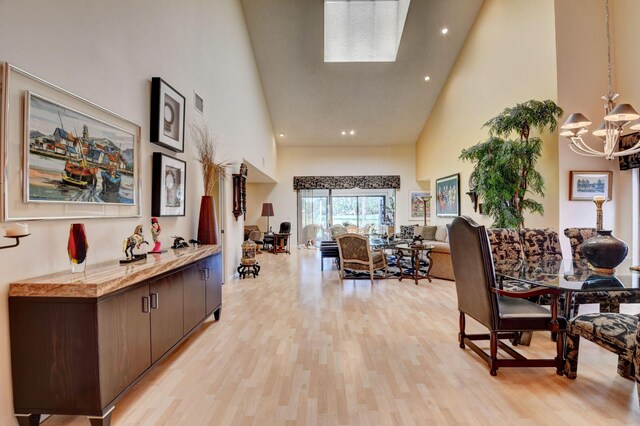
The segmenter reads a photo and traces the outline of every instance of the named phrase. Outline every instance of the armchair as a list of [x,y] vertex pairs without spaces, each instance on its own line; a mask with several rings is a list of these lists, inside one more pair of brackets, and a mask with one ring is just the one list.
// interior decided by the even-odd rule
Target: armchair
[[345,269],[362,271],[369,271],[371,282],[373,285],[374,270],[384,269],[386,277],[388,270],[388,266],[385,254],[381,251],[372,251],[368,237],[357,234],[344,234],[337,237],[337,242],[340,262],[341,266],[340,270],[340,274],[342,281],[344,278],[344,273]]
[[[564,335],[566,330],[566,320],[558,315],[558,306],[556,302],[561,290],[536,287],[525,291],[508,291],[497,288],[495,274],[489,242],[486,229],[467,217],[456,217],[449,227],[449,236],[458,302],[460,332],[459,333],[459,344],[462,349],[467,345],[488,363],[492,377],[496,375],[499,367],[555,367],[557,374],[563,375],[563,364]],[[556,357],[551,359],[528,359],[500,340],[506,338],[517,339],[522,331],[548,330],[558,333],[556,345]],[[466,315],[471,317],[489,329],[489,334],[465,334]],[[552,294],[553,300],[549,310],[525,299],[545,294]],[[490,340],[490,353],[488,354],[474,343],[475,340]],[[514,359],[505,359],[497,357],[498,347]]]
[[640,352],[637,348],[640,344],[640,326],[638,316],[618,313],[590,313],[577,316],[569,321],[567,332],[567,356],[565,366],[565,375],[571,379],[577,378],[577,371],[579,351],[579,342],[581,337],[593,342],[602,347],[618,355],[618,372],[621,376],[631,380],[635,380],[638,391],[638,396],[640,404]]

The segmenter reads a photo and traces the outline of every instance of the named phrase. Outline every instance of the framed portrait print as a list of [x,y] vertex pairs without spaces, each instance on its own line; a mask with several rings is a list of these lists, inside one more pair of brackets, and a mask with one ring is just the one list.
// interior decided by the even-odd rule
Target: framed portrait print
[[185,114],[185,97],[178,92],[162,79],[158,77],[152,77],[151,106],[150,141],[171,150],[178,152],[184,152]]
[[426,213],[425,211],[425,205],[423,201],[423,197],[430,196],[430,192],[414,191],[409,191],[409,220],[423,220],[426,214],[426,218],[430,218],[430,206],[431,202],[429,200],[426,204]]
[[185,211],[186,169],[186,162],[169,156],[156,152],[153,154],[152,177],[152,216],[185,216]]
[[454,174],[436,180],[436,195],[435,199],[436,207],[436,215],[439,217],[454,217],[460,215],[460,174]]
[[607,200],[611,200],[612,190],[612,171],[570,171],[570,177],[569,200],[574,201],[593,201],[594,196],[604,196]]
[[6,221],[136,217],[141,217],[140,186],[140,126],[108,110],[5,62],[2,66],[2,112],[0,126],[1,153],[2,219]]

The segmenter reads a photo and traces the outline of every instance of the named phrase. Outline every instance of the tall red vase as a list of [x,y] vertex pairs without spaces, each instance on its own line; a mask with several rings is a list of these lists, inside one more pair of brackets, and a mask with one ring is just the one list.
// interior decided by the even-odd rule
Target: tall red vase
[[201,199],[200,214],[198,228],[198,239],[201,244],[218,244],[218,226],[214,202],[214,197],[204,195]]
[[79,272],[84,272],[86,265],[86,260],[88,249],[88,243],[85,231],[84,225],[80,223],[70,224],[70,230],[67,248],[68,250],[68,254],[71,264],[72,273]]

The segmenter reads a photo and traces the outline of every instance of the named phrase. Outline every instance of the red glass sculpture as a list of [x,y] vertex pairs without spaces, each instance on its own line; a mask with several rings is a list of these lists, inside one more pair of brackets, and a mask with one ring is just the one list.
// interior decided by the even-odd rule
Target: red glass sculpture
[[71,223],[68,244],[68,253],[72,268],[72,272],[83,272],[85,268],[88,248],[88,244],[85,232],[84,224],[76,223],[72,225]]

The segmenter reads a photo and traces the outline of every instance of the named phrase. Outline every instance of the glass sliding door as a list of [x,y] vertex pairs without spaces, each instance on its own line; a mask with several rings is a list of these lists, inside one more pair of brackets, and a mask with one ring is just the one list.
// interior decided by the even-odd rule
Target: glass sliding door
[[329,225],[329,208],[330,190],[298,190],[298,244],[305,244],[309,236],[306,235],[305,228],[308,225],[317,225],[321,228],[316,234],[314,239],[317,241],[323,240],[328,233]]

